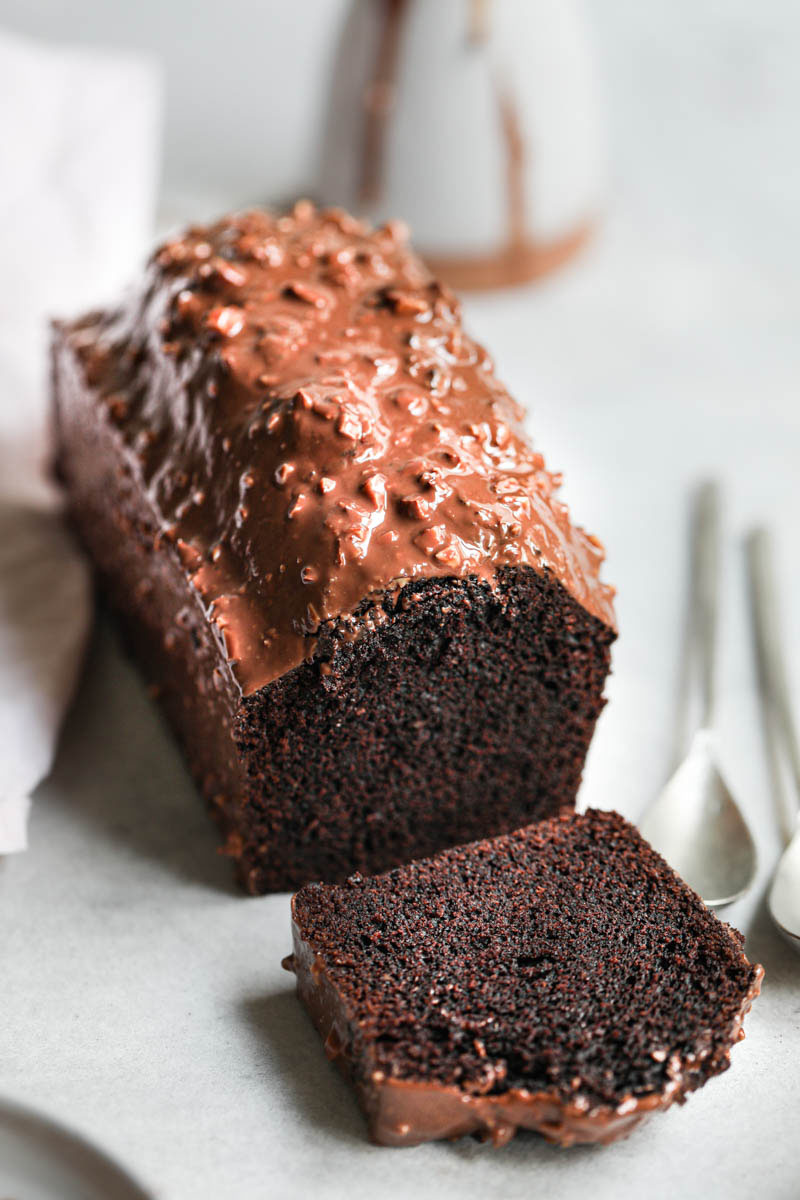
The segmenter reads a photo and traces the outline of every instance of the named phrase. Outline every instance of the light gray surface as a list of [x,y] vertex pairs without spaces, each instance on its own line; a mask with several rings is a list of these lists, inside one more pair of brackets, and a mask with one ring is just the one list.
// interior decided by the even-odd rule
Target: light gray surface
[[146,1193],[127,1173],[121,1170],[102,1152],[64,1127],[44,1118],[34,1111],[0,1099],[0,1183],[10,1200],[20,1196],[27,1200],[83,1200],[146,1200]]
[[105,629],[100,632],[53,778],[36,796],[29,853],[0,863],[0,1090],[66,1119],[130,1165],[165,1200],[309,1196],[505,1196],[790,1198],[798,1194],[797,1121],[800,1103],[800,962],[777,937],[764,913],[763,894],[778,848],[759,731],[745,601],[741,534],[756,520],[774,524],[795,707],[800,699],[800,564],[796,552],[800,449],[800,276],[798,130],[800,119],[800,11],[792,3],[703,2],[658,6],[600,0],[592,6],[609,67],[618,175],[611,217],[593,248],[575,266],[537,291],[470,302],[470,324],[489,345],[513,391],[534,409],[530,427],[552,466],[564,468],[570,505],[609,545],[608,577],[618,584],[620,629],[609,700],[591,755],[581,800],[637,815],[663,782],[671,764],[671,725],[684,591],[686,490],[710,468],[723,474],[729,502],[720,652],[719,726],[721,763],[756,833],[762,863],[757,889],[725,915],[747,932],[749,952],[768,972],[731,1070],[687,1103],[607,1150],[556,1151],[526,1136],[499,1153],[466,1141],[395,1152],[369,1147],[349,1091],[330,1069],[278,963],[289,947],[287,898],[245,899],[235,893],[200,805],[146,695]]

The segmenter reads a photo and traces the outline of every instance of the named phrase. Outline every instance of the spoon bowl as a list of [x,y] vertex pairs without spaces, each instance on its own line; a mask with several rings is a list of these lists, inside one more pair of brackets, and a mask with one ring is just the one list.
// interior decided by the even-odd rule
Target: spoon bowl
[[715,705],[715,650],[719,601],[721,502],[719,485],[710,479],[695,494],[691,524],[691,552],[688,620],[683,659],[684,675],[679,712],[679,746],[683,746],[692,677],[699,685],[700,714],[697,731],[683,760],[640,823],[641,832],[709,906],[720,906],[740,897],[751,885],[756,874],[757,858],[753,837],[717,766],[711,730]]
[[771,915],[775,923],[794,948],[800,954],[800,825],[782,855],[769,892],[768,903]]
[[[756,849],[751,833],[716,764],[713,748],[713,738],[709,730],[701,729],[694,736],[687,755],[658,797],[647,811],[640,825],[642,834],[709,906],[720,906],[731,902],[746,892],[752,883],[757,869]],[[800,840],[797,853],[800,860]]]
[[750,584],[753,633],[757,664],[765,749],[781,832],[787,845],[779,861],[768,896],[768,906],[774,922],[794,948],[800,952],[800,750],[792,708],[781,638],[777,590],[771,536],[765,528],[752,531],[747,542],[747,556]]

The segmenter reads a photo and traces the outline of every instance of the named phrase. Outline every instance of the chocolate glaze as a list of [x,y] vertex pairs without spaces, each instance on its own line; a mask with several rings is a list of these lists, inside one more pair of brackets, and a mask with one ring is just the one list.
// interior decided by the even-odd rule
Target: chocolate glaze
[[[668,1081],[661,1091],[638,1096],[630,1095],[615,1106],[593,1103],[579,1094],[569,1102],[557,1094],[514,1089],[495,1095],[473,1095],[454,1086],[418,1079],[390,1078],[380,1069],[356,1076],[349,1052],[353,1019],[319,955],[303,938],[296,920],[292,922],[294,953],[283,960],[283,967],[296,975],[298,994],[323,1040],[326,1054],[354,1084],[374,1142],[390,1146],[409,1146],[432,1140],[475,1134],[499,1147],[511,1140],[519,1128],[535,1131],[552,1143],[564,1147],[582,1143],[608,1144],[624,1136],[651,1113],[685,1101],[688,1092],[699,1084],[703,1054],[673,1054],[668,1064]],[[728,1032],[729,1046],[744,1038],[743,1021],[760,991],[764,970],[756,965],[752,983]],[[730,1058],[730,1048],[724,1052],[726,1061]]]
[[407,248],[404,230],[393,224],[372,232],[339,210],[319,213],[303,201],[286,217],[256,211],[225,218],[209,228],[195,228],[162,246],[151,259],[144,287],[121,310],[86,317],[71,330],[88,382],[104,400],[130,463],[160,522],[160,535],[174,544],[246,696],[307,659],[322,624],[352,612],[363,598],[412,578],[473,575],[491,583],[502,565],[523,564],[552,573],[587,611],[613,627],[612,589],[598,580],[603,547],[572,523],[556,493],[559,483],[519,429],[522,413],[496,379],[488,354],[462,331],[458,302]]

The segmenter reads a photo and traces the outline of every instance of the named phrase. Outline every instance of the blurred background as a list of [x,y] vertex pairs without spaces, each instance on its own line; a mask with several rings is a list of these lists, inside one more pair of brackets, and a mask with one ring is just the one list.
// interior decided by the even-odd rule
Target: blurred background
[[[800,47],[800,18],[794,0],[674,0],[668,5],[643,5],[631,0],[583,0],[582,8],[598,63],[611,131],[610,213],[621,212],[654,240],[673,239],[685,250],[746,254],[775,266],[786,265],[788,246],[781,247],[781,234],[791,234],[800,181],[796,147],[800,85],[795,67]],[[112,4],[99,0],[0,0],[0,27],[52,42],[141,51],[161,63],[164,92],[164,124],[161,199],[170,205],[187,201],[193,212],[203,200],[222,205],[289,197],[315,187],[324,106],[349,0],[303,0],[302,5],[252,0],[228,0],[224,6],[187,0],[140,0],[135,4]],[[519,17],[528,9],[558,9],[558,1],[497,0]]]
[[[240,205],[284,202],[303,194],[409,220],[419,245],[449,269],[493,263],[525,260],[537,278],[517,286],[464,292],[467,324],[494,355],[501,377],[529,411],[528,429],[552,469],[563,470],[569,508],[608,547],[606,578],[617,585],[619,629],[608,701],[592,750],[580,799],[638,818],[672,766],[673,725],[688,566],[687,521],[691,488],[710,475],[723,483],[725,536],[718,728],[722,764],[757,835],[762,865],[757,889],[725,918],[756,933],[755,953],[769,966],[770,943],[758,942],[758,905],[780,849],[759,727],[742,552],[743,535],[757,522],[770,526],[776,539],[785,654],[796,709],[800,704],[800,558],[796,549],[800,496],[800,6],[796,0],[483,0],[301,0],[226,0],[225,5],[189,0],[0,0],[0,62],[18,63],[23,43],[121,51],[84,126],[98,147],[79,189],[76,256],[103,227],[96,284],[109,290],[131,274],[157,232]],[[34,85],[25,96],[0,70],[0,272],[0,381],[4,342],[19,317],[25,279],[44,276],[38,250],[54,228],[47,214],[28,225],[17,216],[60,185],[58,154],[28,192],[18,186],[19,167],[35,135],[61,136],[75,116],[68,87],[45,123]],[[102,737],[115,775],[149,744],[158,749],[163,794],[183,786],[183,769],[143,703],[136,709],[144,731],[132,749],[127,724],[132,702],[114,698],[110,682],[139,686],[119,664],[101,684],[95,658],[93,695],[105,700],[103,724],[86,710],[70,732],[74,751]],[[719,1195],[739,1195],[750,1166],[728,1153],[751,1134],[752,1099],[697,1146],[707,1165],[728,1163]],[[42,312],[65,312],[86,302],[64,241],[46,260],[62,284],[38,302]],[[779,1093],[775,1064],[751,1084],[767,1107]],[[16,392],[0,394],[0,436],[20,415]],[[120,1146],[118,1130],[99,1102],[83,1114]],[[146,1123],[127,1130],[143,1163],[154,1163]],[[367,128],[379,150],[378,188],[365,169]],[[74,1098],[66,1078],[53,1085],[44,1068],[40,1077],[66,1110]],[[159,1164],[177,1194],[188,1194],[180,1162]],[[632,1159],[621,1159],[605,1180],[630,1187]],[[103,192],[115,201],[94,224],[83,218]],[[209,1178],[209,1194],[224,1194],[224,1154]],[[136,215],[123,230],[124,201],[137,193]],[[182,1123],[187,1160],[197,1131]],[[646,1154],[637,1166],[646,1187],[650,1169]],[[778,1064],[780,1033],[771,1042]]]

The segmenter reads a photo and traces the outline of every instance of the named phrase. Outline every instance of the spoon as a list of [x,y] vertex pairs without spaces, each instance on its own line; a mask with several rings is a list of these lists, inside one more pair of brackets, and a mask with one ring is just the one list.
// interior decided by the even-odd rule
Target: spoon
[[[753,532],[747,540],[747,556],[752,608],[753,631],[758,665],[759,687],[767,759],[785,848],[778,864],[768,896],[768,904],[774,922],[800,952],[800,753],[780,646],[779,619],[773,567],[772,542],[767,530],[760,529]],[[791,804],[788,792],[793,792]]]
[[[708,481],[698,491],[693,513],[689,626],[687,630],[686,665],[690,670],[693,664],[699,677],[700,720],[685,757],[656,800],[648,808],[640,824],[642,834],[709,906],[721,906],[738,898],[750,887],[756,872],[756,851],[752,835],[717,766],[712,729],[714,706],[714,668],[719,587],[720,541],[720,496],[718,484]],[[685,724],[690,690],[685,685],[681,698],[681,730]]]

